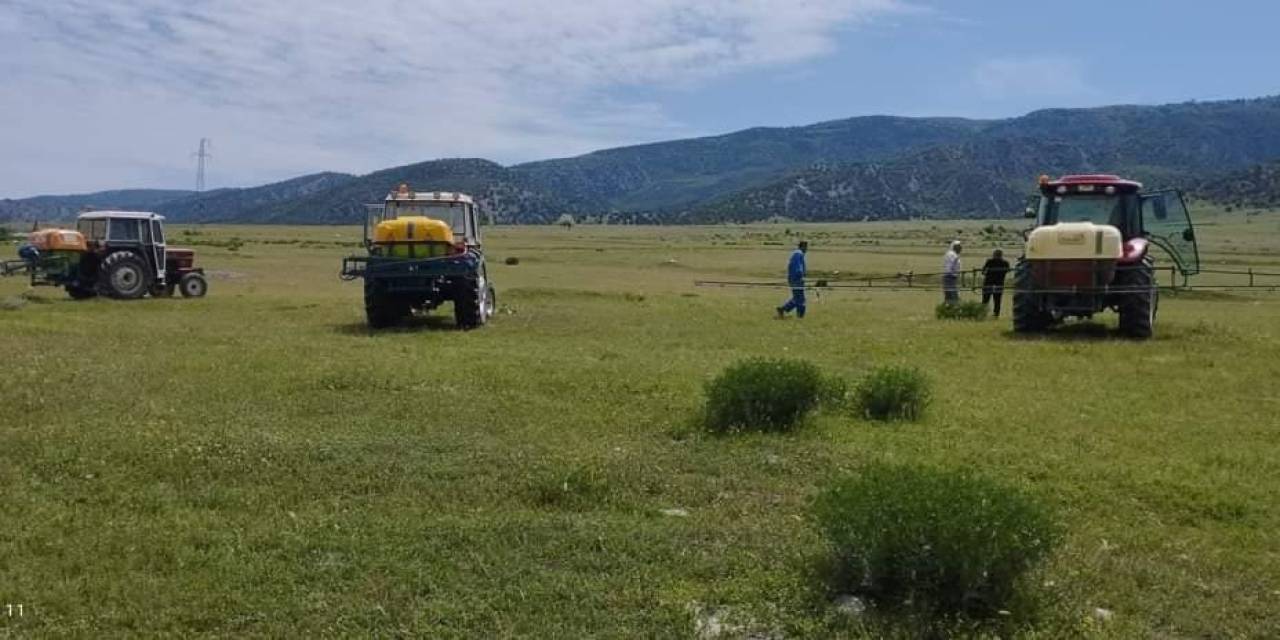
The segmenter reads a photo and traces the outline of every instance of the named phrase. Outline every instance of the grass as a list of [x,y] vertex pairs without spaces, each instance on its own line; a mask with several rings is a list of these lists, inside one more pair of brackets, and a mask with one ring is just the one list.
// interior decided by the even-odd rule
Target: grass
[[[1063,519],[1065,540],[1041,571],[1042,611],[1017,623],[1015,635],[1046,637],[1265,637],[1280,634],[1280,560],[1274,540],[1280,517],[1275,388],[1280,384],[1280,297],[1164,296],[1155,340],[1143,344],[1115,338],[1113,315],[1042,338],[1014,339],[1007,322],[945,323],[933,319],[939,292],[822,292],[803,321],[773,319],[786,290],[694,288],[694,279],[780,279],[791,242],[781,226],[646,228],[581,226],[491,230],[492,255],[521,257],[520,266],[491,263],[501,315],[483,331],[452,332],[446,319],[373,334],[364,329],[358,284],[337,281],[338,262],[359,233],[353,228],[200,227],[198,258],[212,273],[207,299],[72,303],[58,290],[39,290],[29,304],[0,314],[6,380],[0,387],[0,603],[24,604],[24,617],[0,619],[2,632],[20,636],[214,635],[218,636],[689,637],[698,608],[725,608],[788,637],[880,637],[886,629],[839,615],[810,569],[828,551],[807,507],[835,476],[876,461],[972,468],[1040,495]],[[681,428],[701,407],[703,384],[731,363],[747,357],[799,357],[849,381],[886,362],[921,367],[935,384],[930,412],[909,429],[881,429],[839,412],[818,413],[804,431],[719,438]],[[971,267],[991,245],[1016,246],[1011,239],[979,240],[986,222],[788,226],[811,240],[810,267],[848,275],[937,271],[944,240],[963,229]],[[1222,215],[1198,226],[1209,262],[1234,265],[1280,264],[1280,216]],[[0,300],[23,294],[21,280],[4,279]],[[1104,624],[1091,617],[1097,607],[1115,612]]]

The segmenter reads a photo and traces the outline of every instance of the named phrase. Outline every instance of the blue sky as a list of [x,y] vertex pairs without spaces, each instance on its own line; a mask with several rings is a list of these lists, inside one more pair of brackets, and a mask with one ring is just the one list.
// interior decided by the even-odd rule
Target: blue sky
[[785,126],[869,114],[1007,117],[1046,107],[1225,99],[1280,93],[1279,3],[1264,0],[1015,2],[1011,0],[601,0],[589,3],[554,0],[366,0],[358,4],[318,0],[109,0],[0,0],[0,198],[129,187],[187,188],[195,181],[192,152],[201,136],[215,140],[209,186],[250,186],[320,170],[360,172],[438,157],[485,157],[506,163],[571,155],[611,146],[731,131],[752,126]]

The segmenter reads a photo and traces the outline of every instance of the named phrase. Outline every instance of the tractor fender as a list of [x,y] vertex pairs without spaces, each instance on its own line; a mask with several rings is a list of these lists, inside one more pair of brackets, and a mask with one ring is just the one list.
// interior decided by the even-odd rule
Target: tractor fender
[[1147,255],[1150,243],[1146,238],[1133,238],[1123,243],[1123,251],[1122,255],[1118,261],[1119,264],[1136,264],[1141,262]]

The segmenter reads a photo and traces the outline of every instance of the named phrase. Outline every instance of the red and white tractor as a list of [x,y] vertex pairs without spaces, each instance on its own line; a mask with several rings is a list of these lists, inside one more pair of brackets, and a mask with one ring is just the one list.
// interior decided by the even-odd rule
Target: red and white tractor
[[1175,190],[1144,192],[1142,184],[1112,175],[1071,175],[1055,180],[1042,176],[1038,193],[1030,199],[1026,217],[1034,217],[1037,225],[1028,233],[1024,254],[1016,266],[1013,321],[1015,333],[1041,332],[1069,317],[1088,318],[1109,308],[1118,312],[1120,332],[1134,338],[1150,338],[1153,333],[1159,298],[1153,247],[1159,247],[1186,276],[1199,272],[1199,258],[1194,229],[1181,193]]

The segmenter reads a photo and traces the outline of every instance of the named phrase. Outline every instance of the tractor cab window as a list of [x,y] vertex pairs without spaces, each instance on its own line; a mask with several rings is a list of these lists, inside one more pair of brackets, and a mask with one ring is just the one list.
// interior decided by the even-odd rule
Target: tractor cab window
[[446,222],[450,227],[453,233],[458,236],[464,236],[466,231],[466,219],[469,205],[459,202],[397,202],[394,206],[394,212],[386,218],[389,219],[413,216],[422,216]]
[[1046,209],[1043,216],[1046,224],[1053,224],[1064,222],[1089,222],[1093,224],[1115,226],[1127,237],[1131,237],[1131,222],[1134,206],[1134,197],[1127,195],[1074,195],[1068,196],[1056,195],[1046,199]]
[[95,220],[88,220],[86,219],[77,221],[77,231],[84,235],[86,240],[100,242],[105,240],[107,235],[107,221],[99,219]]
[[139,242],[141,238],[139,221],[135,219],[121,219],[113,218],[108,221],[108,238],[113,242]]

